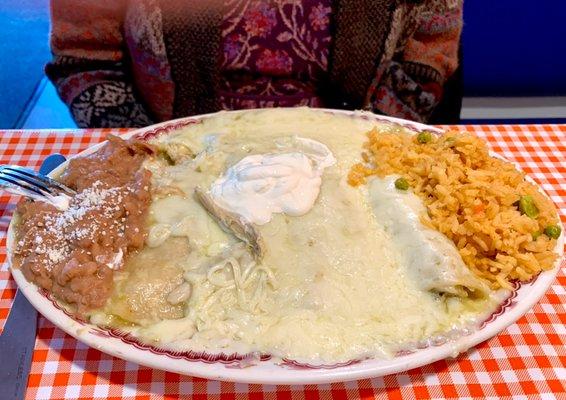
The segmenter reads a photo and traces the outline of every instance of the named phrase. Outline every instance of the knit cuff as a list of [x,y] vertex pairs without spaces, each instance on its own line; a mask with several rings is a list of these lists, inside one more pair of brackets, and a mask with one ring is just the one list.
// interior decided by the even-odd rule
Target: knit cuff
[[152,121],[142,104],[136,101],[131,85],[129,85],[124,82],[113,82],[100,82],[90,86],[84,90],[81,94],[74,98],[70,104],[70,110],[78,126],[85,128],[136,127],[151,125]]

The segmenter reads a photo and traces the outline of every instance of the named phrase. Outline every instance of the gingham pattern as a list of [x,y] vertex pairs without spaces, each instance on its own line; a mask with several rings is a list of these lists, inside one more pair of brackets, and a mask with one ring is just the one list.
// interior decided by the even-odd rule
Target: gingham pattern
[[[238,399],[308,399],[382,396],[387,399],[408,398],[516,398],[566,398],[566,263],[564,259],[558,277],[548,292],[537,305],[522,318],[499,335],[454,359],[445,360],[404,373],[378,378],[336,384],[301,386],[267,386],[227,383],[188,377],[151,369],[117,359],[85,346],[40,317],[37,338],[27,393],[29,399],[85,398],[140,399],[175,398],[187,396],[203,399],[227,398]],[[544,187],[560,210],[562,221],[566,223],[566,125],[490,126],[464,126],[464,128],[489,141],[492,149],[517,163]],[[82,131],[0,131],[0,163],[25,165],[36,168],[46,156],[52,153],[73,154],[101,140],[108,133],[122,133],[115,130],[90,130]],[[16,287],[9,276],[5,260],[5,234],[15,203],[15,198],[0,194],[0,327],[4,325]]]

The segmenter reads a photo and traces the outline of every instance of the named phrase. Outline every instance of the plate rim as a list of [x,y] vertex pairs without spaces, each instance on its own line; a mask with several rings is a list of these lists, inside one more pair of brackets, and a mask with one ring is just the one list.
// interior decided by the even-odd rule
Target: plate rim
[[[559,256],[552,269],[541,273],[534,282],[525,285],[513,292],[525,297],[506,308],[502,314],[482,328],[468,335],[438,346],[431,346],[413,353],[386,360],[371,359],[348,365],[327,369],[321,368],[317,369],[291,368],[275,364],[268,360],[246,368],[237,368],[220,362],[208,363],[203,361],[173,359],[167,355],[155,354],[127,343],[120,339],[105,337],[90,332],[89,327],[96,329],[96,325],[80,323],[55,307],[34,284],[27,281],[19,269],[12,269],[13,229],[13,217],[8,228],[6,246],[8,267],[18,287],[34,307],[49,321],[79,341],[110,355],[145,366],[196,377],[235,382],[258,384],[320,384],[377,377],[409,370],[460,354],[497,335],[529,311],[544,295],[550,287],[560,269],[564,253],[564,228],[557,242]],[[251,109],[249,110],[223,111],[172,120],[127,132],[120,137],[146,136],[153,132],[160,135],[160,130],[172,130],[219,115],[266,111],[270,109]],[[370,112],[312,108],[302,108],[332,114],[339,114],[381,122],[393,122],[417,131],[428,130],[441,134],[445,129],[407,120],[374,114]],[[74,155],[69,158],[87,155],[99,149],[107,141],[103,141]],[[535,183],[541,192],[550,198],[541,185],[525,173],[528,180]],[[58,175],[66,166],[68,161],[52,171],[51,175]],[[517,164],[490,150],[490,155],[506,160],[520,169]]]

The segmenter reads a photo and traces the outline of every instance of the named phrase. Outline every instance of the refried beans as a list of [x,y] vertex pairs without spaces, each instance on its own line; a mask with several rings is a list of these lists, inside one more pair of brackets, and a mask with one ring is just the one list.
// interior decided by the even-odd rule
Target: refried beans
[[50,204],[38,201],[24,200],[17,207],[19,221],[16,232],[16,264],[28,280],[49,291],[56,297],[75,307],[78,314],[83,315],[88,311],[103,306],[111,293],[114,270],[120,268],[129,253],[141,249],[145,240],[145,224],[150,201],[150,172],[141,167],[145,158],[155,153],[152,146],[135,139],[125,141],[115,136],[109,136],[108,141],[100,150],[88,156],[72,159],[61,178],[62,182],[78,192],[71,198],[68,209],[60,211]]

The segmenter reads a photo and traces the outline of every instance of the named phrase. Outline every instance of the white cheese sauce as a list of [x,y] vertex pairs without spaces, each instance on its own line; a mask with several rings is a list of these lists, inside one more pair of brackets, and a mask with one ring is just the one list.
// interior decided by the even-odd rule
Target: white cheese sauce
[[[191,254],[178,257],[177,264],[191,290],[184,303],[185,317],[175,320],[163,320],[151,326],[126,328],[133,334],[171,349],[231,353],[259,352],[312,363],[335,363],[361,357],[390,357],[398,350],[446,332],[473,327],[499,302],[491,296],[484,298],[438,295],[453,288],[457,292],[470,283],[461,277],[457,251],[449,249],[430,233],[424,233],[417,219],[423,204],[409,205],[415,198],[390,191],[390,180],[353,188],[347,184],[346,177],[352,164],[358,162],[366,135],[377,123],[300,109],[264,110],[243,114],[221,114],[157,139],[155,143],[163,148],[189,149],[194,156],[172,165],[162,162],[151,162],[146,165],[153,173],[153,185],[156,191],[173,188],[172,194],[153,199],[151,210],[150,244],[152,252],[166,245],[172,236],[187,237]],[[255,260],[238,246],[238,240],[223,231],[192,195],[196,186],[210,189],[216,201],[254,222],[267,250],[262,260]],[[178,256],[169,251],[155,261],[154,269]],[[380,125],[384,129],[399,129]]]
[[421,222],[421,218],[427,218],[426,209],[421,200],[409,190],[400,190],[395,188],[395,182],[397,176],[390,176],[383,179],[373,179],[369,184],[369,192],[374,214],[379,221],[392,236],[392,242],[402,254],[414,278],[423,290],[431,290],[441,293],[447,293],[465,296],[469,293],[479,296],[486,295],[489,291],[486,284],[474,276],[466,266],[460,256],[457,249],[449,239],[441,233],[425,226]]

